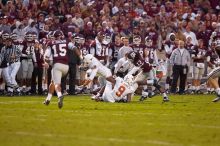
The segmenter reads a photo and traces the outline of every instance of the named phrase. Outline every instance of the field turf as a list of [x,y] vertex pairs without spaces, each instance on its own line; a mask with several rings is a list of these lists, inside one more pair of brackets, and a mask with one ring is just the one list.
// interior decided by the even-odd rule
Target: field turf
[[137,96],[131,103],[104,103],[92,101],[88,96],[66,96],[64,100],[64,107],[58,110],[57,103],[57,98],[54,97],[50,105],[46,106],[42,104],[44,97],[0,97],[0,146],[100,146],[104,145],[109,146],[193,146],[220,146],[220,103],[212,103],[211,100],[216,96],[212,95],[181,95],[183,96],[172,95],[169,103],[162,103],[162,98],[158,96],[140,103]]

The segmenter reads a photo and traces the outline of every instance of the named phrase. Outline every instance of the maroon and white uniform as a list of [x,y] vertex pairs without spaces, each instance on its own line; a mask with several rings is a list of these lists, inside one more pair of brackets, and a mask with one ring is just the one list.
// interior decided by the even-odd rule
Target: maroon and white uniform
[[113,43],[111,44],[110,45],[109,52],[108,52],[110,63],[110,69],[113,69],[114,68],[116,63],[117,63],[119,59],[118,55],[119,51],[119,49],[124,45],[120,43],[120,44]]
[[90,54],[91,54],[99,60],[100,60],[101,63],[105,64],[107,63],[108,55],[108,51],[110,47],[110,45],[105,45],[101,43],[97,40],[91,44],[90,50]]
[[84,44],[84,45],[79,46],[80,51],[82,55],[83,56],[84,56],[90,53],[89,50],[90,52],[89,47],[90,46],[88,46]]
[[21,43],[22,49],[21,61],[22,73],[22,78],[25,79],[31,79],[32,75],[32,74],[34,67],[33,63],[36,62],[36,58],[34,50],[35,50],[35,41],[24,41]]
[[112,43],[110,46],[109,52],[109,56],[112,56],[111,61],[113,62],[117,62],[118,60],[118,55],[119,49],[124,45],[122,44],[118,44]]
[[206,59],[205,56],[206,58],[207,49],[205,47],[201,47],[195,46],[193,50],[194,50],[191,55],[192,57],[194,66],[193,67],[193,75],[194,79],[201,79],[204,73],[205,68],[205,64],[204,63]]
[[134,51],[135,52],[139,53],[142,58],[145,58],[146,56],[145,52],[146,50],[145,51],[146,47],[144,44],[138,44],[140,45],[134,44],[130,47],[132,47]]
[[156,51],[156,48],[153,46],[146,46],[146,50],[148,51],[148,54],[145,58],[145,60],[151,64],[158,64],[158,59]]
[[143,59],[140,55],[140,54],[135,52],[132,52],[128,53],[128,59],[131,60],[132,60],[132,62],[134,65],[133,69],[127,74],[135,74],[137,72],[142,71],[142,74],[144,74],[140,77],[138,77],[138,81],[139,79],[140,81],[148,78],[153,79],[156,77],[153,71],[152,70],[152,65],[148,62]]
[[73,43],[70,42],[70,43],[65,40],[56,40],[54,41],[49,43],[47,49],[45,53],[45,58],[48,59],[52,57],[53,62],[52,71],[52,79],[55,84],[60,84],[61,82],[61,78],[67,74],[69,69],[69,68],[68,64],[69,60],[67,53],[67,49],[73,49],[75,48],[73,44]]
[[215,53],[217,52],[211,49],[209,49],[206,53],[206,59],[208,63],[208,73],[214,68],[217,66],[217,62],[219,58],[217,53]]

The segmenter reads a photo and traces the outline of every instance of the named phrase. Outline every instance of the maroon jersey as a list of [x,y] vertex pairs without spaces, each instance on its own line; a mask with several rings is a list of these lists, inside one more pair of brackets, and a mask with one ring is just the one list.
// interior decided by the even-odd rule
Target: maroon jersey
[[108,55],[108,51],[110,47],[110,45],[106,45],[102,44],[103,45],[97,45],[94,41],[91,45],[90,50],[90,52],[92,55],[93,53],[95,57],[99,60],[106,60],[106,59]]
[[68,43],[66,40],[62,40],[60,41],[56,41],[52,42],[49,44],[48,45],[51,49],[51,51],[53,59],[53,63],[55,64],[56,63],[68,64],[69,60],[67,53]]
[[209,49],[206,53],[206,57],[210,57],[210,61],[209,62],[214,65],[214,63],[215,65],[218,59],[218,54],[213,50]]
[[156,55],[155,57],[155,52],[156,48],[152,46],[148,47],[148,45],[146,48],[148,52],[148,57],[147,55],[146,61],[147,61],[152,64],[153,62],[154,64],[155,59]]
[[112,52],[112,61],[117,61],[118,58],[118,54],[119,50],[123,45],[124,44],[118,44],[112,43],[110,46],[110,48]]
[[128,54],[128,59],[132,59],[133,64],[137,67],[140,67],[142,69],[143,73],[147,73],[150,72],[150,71],[152,68],[151,64],[143,59],[139,53],[135,52],[131,52],[129,53]]
[[194,49],[193,54],[192,52],[192,57],[199,57],[195,59],[193,59],[194,62],[199,63],[204,63],[206,54],[207,50],[206,52],[207,49],[204,47],[200,48],[202,47],[195,46]]
[[87,56],[85,55],[89,54],[89,46],[85,45],[80,45],[82,46],[79,46],[80,51],[82,55],[83,56]]
[[141,57],[144,58],[146,57],[144,53],[145,51],[146,46],[144,44],[136,45],[138,44],[134,44],[131,46],[134,51],[140,54]]
[[27,56],[32,55],[34,52],[35,46],[35,42],[33,41],[29,42],[31,41],[26,42],[28,41],[25,41],[20,44],[23,46],[22,53],[22,59],[27,59]]
[[176,44],[175,43],[175,42],[170,41],[166,41],[164,45],[164,48],[166,53],[166,57],[169,58],[170,58],[171,54],[173,51],[173,50],[177,48]]
[[43,49],[35,49],[34,52],[35,50],[36,61],[39,68],[43,68],[44,60],[43,53]]

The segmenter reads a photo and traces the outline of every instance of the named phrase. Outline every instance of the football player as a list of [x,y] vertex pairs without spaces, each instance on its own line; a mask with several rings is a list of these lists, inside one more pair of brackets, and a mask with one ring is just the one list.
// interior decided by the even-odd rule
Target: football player
[[24,93],[28,93],[29,90],[30,92],[31,86],[31,80],[32,74],[34,67],[35,64],[36,66],[36,58],[34,50],[35,50],[35,43],[34,36],[32,32],[27,32],[25,35],[25,40],[22,44],[22,52],[21,59],[22,75],[22,79],[23,91]]
[[120,77],[116,77],[114,82],[112,83],[108,81],[107,82],[104,92],[101,97],[96,99],[97,100],[101,100],[107,102],[111,102],[111,103],[123,101],[124,102],[130,102],[132,97],[138,86],[138,84],[134,82],[134,77],[131,75],[129,74],[125,76],[124,79]]
[[[165,92],[165,91],[158,83],[156,79],[156,76],[152,69],[153,66],[144,60],[139,53],[133,52],[129,52],[127,58],[128,56],[128,61],[129,61],[134,64],[135,67],[127,74],[133,74],[131,75],[137,74],[138,71],[139,73],[139,74],[137,78],[134,80],[136,81],[138,85],[152,85],[163,94],[163,101],[166,102],[170,100]],[[142,92],[142,97],[140,98],[146,98],[148,93],[147,90],[146,92]],[[143,89],[146,90],[148,89]]]
[[[215,89],[216,94],[217,92],[217,97],[212,101],[214,102],[218,102],[220,99],[220,90],[218,82],[216,79],[220,77],[220,67],[217,67],[215,68],[208,74],[206,80],[204,81],[208,81]],[[220,56],[220,23],[218,23],[217,26],[216,30],[213,32],[210,38],[210,42],[211,44],[213,43],[215,44],[215,48],[214,46],[216,52],[219,58]]]
[[[54,32],[54,34],[55,40],[49,44],[45,53],[45,61],[48,62],[52,56],[53,63],[52,68],[52,80],[49,86],[49,92],[47,97],[44,102],[45,105],[49,105],[51,99],[54,92],[55,91],[56,91],[58,98],[58,107],[61,108],[63,107],[63,100],[64,98],[61,91],[61,78],[67,75],[69,69],[68,62],[69,62],[67,54],[67,49],[71,49],[72,50],[76,47],[72,44],[74,43],[68,43],[65,39],[61,39],[63,38],[63,34],[60,30]],[[48,63],[44,63],[47,68],[49,67]]]

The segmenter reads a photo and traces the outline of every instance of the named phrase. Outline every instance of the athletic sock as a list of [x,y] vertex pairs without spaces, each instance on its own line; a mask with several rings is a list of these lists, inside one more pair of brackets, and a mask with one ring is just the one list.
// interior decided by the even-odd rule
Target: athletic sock
[[49,100],[50,101],[52,97],[52,94],[50,93],[48,93],[48,95],[46,99],[47,100]]
[[57,94],[58,98],[62,96],[62,93],[61,92],[57,92]]
[[220,96],[220,88],[217,88],[216,91],[217,95]]

